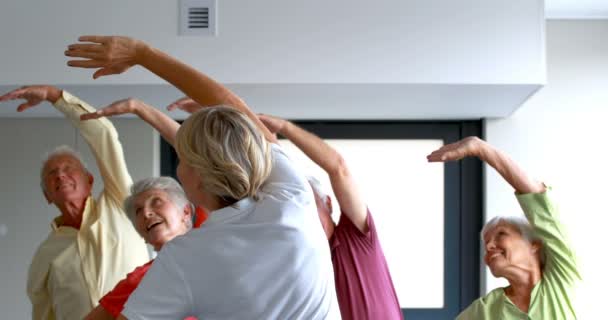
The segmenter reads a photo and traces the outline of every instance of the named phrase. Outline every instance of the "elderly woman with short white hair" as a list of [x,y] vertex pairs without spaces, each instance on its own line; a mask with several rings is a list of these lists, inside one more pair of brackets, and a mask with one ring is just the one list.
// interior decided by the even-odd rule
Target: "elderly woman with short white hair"
[[182,188],[177,181],[169,177],[158,177],[154,178],[146,178],[135,183],[131,188],[131,195],[125,199],[124,206],[128,216],[141,236],[153,247],[155,251],[159,251],[165,243],[177,236],[182,235],[191,229],[193,225],[194,207],[188,200]]
[[[182,188],[177,181],[169,177],[156,177],[140,180],[131,186],[131,195],[126,198],[124,202],[125,211],[138,232],[156,251],[160,251],[165,244],[177,237],[185,234],[194,227],[199,227],[206,217],[205,212],[199,209],[195,210],[193,205],[188,200]],[[84,320],[105,320],[116,319],[120,314],[131,293],[135,290],[154,261],[152,260],[137,268],[130,273],[99,301],[99,304]]]
[[466,157],[477,157],[495,169],[516,191],[516,197],[527,219],[508,217],[496,217],[489,221],[482,230],[482,234],[485,251],[484,261],[494,276],[507,279],[509,286],[495,289],[488,294],[476,300],[458,316],[457,320],[505,319],[576,319],[576,313],[573,304],[573,294],[575,286],[581,278],[574,253],[566,234],[564,226],[560,223],[557,209],[551,200],[551,191],[544,184],[533,180],[513,161],[506,155],[479,138],[470,137],[455,143],[446,145],[430,154],[427,158],[430,162],[459,160]]

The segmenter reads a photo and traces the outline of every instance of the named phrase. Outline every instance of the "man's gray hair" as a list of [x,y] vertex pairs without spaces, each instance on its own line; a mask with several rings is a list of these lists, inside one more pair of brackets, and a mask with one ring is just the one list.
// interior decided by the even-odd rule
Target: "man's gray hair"
[[[324,206],[327,206],[325,200],[325,199],[330,196],[328,194],[319,180],[313,176],[308,176],[306,177],[309,183],[312,188],[314,194],[318,197],[323,200],[322,202]],[[329,208],[324,208],[329,210]]]
[[89,173],[86,164],[83,160],[81,154],[69,146],[67,145],[61,145],[47,153],[43,159],[42,164],[40,170],[40,185],[43,192],[46,192],[46,188],[44,176],[44,170],[47,163],[53,158],[58,156],[62,156],[67,155],[72,157],[78,161],[84,170],[85,172]]
[[540,243],[544,245],[541,248],[541,252],[540,256],[541,260],[541,266],[545,264],[544,244],[543,240],[533,228],[530,224],[525,218],[516,216],[497,216],[488,221],[481,230],[482,240],[485,238],[486,233],[494,228],[501,223],[506,224],[512,227],[519,232],[519,233],[524,239],[530,243]]
[[[163,177],[157,177],[142,179],[135,183],[131,187],[131,193],[124,201],[124,208],[129,218],[137,230],[135,215],[135,206],[134,199],[140,194],[152,189],[156,189],[165,192],[168,196],[170,200],[175,206],[181,210],[186,206],[190,206],[193,219],[195,215],[194,206],[189,202],[183,189],[179,183],[174,178],[162,176]],[[186,225],[189,231],[192,227],[193,223],[192,219],[188,220]]]

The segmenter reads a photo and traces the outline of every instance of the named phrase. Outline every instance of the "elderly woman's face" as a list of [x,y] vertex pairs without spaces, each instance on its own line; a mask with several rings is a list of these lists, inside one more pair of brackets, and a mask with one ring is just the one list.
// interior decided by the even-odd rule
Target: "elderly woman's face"
[[504,276],[507,268],[514,267],[528,269],[537,262],[538,257],[537,253],[539,249],[538,245],[528,242],[519,232],[515,227],[509,224],[501,222],[491,229],[487,231],[484,236],[485,252],[484,260],[494,276],[499,277]]
[[188,220],[191,219],[191,214],[188,208],[178,208],[171,200],[167,193],[158,189],[151,189],[137,195],[134,200],[135,217],[137,229],[147,242],[153,246],[156,251],[160,250],[163,245],[177,236],[185,234],[188,230]]

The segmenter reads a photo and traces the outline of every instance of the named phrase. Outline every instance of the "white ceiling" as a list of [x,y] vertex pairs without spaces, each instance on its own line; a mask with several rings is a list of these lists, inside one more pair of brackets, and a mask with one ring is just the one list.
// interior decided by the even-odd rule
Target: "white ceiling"
[[545,0],[545,15],[547,19],[608,19],[608,0]]
[[[124,34],[147,41],[226,84],[258,111],[293,119],[473,119],[508,116],[546,82],[544,38],[544,0],[507,0],[499,1],[477,0],[382,0],[369,7],[368,2],[348,0],[318,0],[296,1],[272,0],[222,0],[218,18],[218,38],[177,37],[177,6],[175,1],[155,0],[122,0],[88,1],[67,0],[38,1],[33,11],[33,0],[2,0],[11,4],[0,9],[0,39],[11,39],[10,44],[3,46],[0,62],[0,93],[8,87],[31,83],[51,83],[67,85],[67,89],[101,107],[117,99],[133,96],[161,107],[181,95],[152,74],[139,67],[124,75],[91,80],[91,70],[66,68],[65,46],[82,34]],[[49,105],[22,113],[14,112],[15,105],[1,105],[0,117],[59,116]],[[15,26],[22,26],[24,21],[32,22],[19,30],[19,37],[15,37]],[[70,19],[56,19],[65,15],[65,8],[70,8]]]

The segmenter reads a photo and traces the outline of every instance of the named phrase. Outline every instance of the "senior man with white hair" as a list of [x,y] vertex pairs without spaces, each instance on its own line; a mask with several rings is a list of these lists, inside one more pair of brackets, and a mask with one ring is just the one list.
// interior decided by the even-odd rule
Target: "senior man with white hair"
[[517,198],[526,218],[498,217],[491,220],[484,226],[482,233],[485,249],[484,261],[495,277],[504,278],[509,282],[509,286],[495,289],[486,295],[476,300],[457,317],[458,320],[509,319],[552,319],[556,320],[577,319],[573,301],[575,288],[581,278],[575,256],[564,226],[560,221],[558,211],[551,198],[551,191],[543,183],[533,180],[512,160],[504,153],[477,137],[469,137],[455,143],[446,145],[430,154],[427,158],[432,162],[441,162],[458,160],[470,156],[479,158],[497,171],[515,190]]
[[51,86],[30,86],[12,91],[0,97],[0,101],[26,99],[16,110],[20,112],[48,100],[71,121],[72,125],[80,131],[95,157],[104,185],[103,190],[97,198],[92,198],[93,176],[85,167],[78,154],[67,146],[60,147],[51,152],[43,163],[40,174],[42,191],[47,201],[59,209],[60,215],[52,221],[50,234],[40,245],[33,258],[29,271],[27,289],[32,305],[32,319],[82,319],[96,306],[100,298],[111,289],[130,271],[149,260],[149,255],[144,241],[135,229],[122,208],[123,201],[128,195],[132,181],[127,169],[117,132],[109,120],[80,121],[80,115],[96,111],[91,106],[65,91]]

